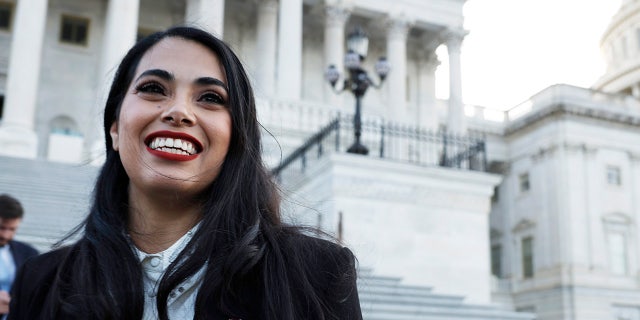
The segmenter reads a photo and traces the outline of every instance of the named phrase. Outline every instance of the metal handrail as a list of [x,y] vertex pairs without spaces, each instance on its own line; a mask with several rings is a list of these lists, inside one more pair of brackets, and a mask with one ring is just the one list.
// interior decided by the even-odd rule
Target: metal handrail
[[[312,148],[314,144],[317,144],[319,149],[318,156],[322,156],[322,140],[331,133],[331,131],[339,129],[339,118],[336,118],[318,132],[309,138],[302,146],[298,148],[292,153],[283,160],[282,160],[280,164],[273,169],[271,171],[274,176],[278,176],[282,170],[288,166],[297,159],[303,157],[303,162],[307,151]],[[336,149],[339,147],[339,143],[340,142],[336,141]]]
[[[376,156],[394,161],[408,162],[413,164],[425,166],[437,166],[479,171],[487,171],[486,149],[484,136],[457,135],[441,131],[435,132],[416,127],[411,127],[394,123],[381,121],[369,121],[362,124],[364,142],[373,150],[379,151],[369,153],[370,158]],[[285,158],[279,165],[271,170],[274,176],[279,177],[284,170],[297,160],[301,162],[303,172],[307,165],[307,155],[310,149],[317,145],[319,158],[325,153],[326,143],[331,144],[330,135],[335,134],[335,152],[344,152],[348,150],[341,150],[341,145],[346,147],[351,141],[350,130],[354,130],[351,118],[338,116]]]

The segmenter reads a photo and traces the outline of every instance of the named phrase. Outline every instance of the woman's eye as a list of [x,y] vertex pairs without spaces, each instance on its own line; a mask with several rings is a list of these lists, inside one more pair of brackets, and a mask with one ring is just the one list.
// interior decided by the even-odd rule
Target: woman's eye
[[224,104],[225,102],[223,98],[218,94],[216,93],[210,92],[202,95],[199,100],[203,102],[209,103],[220,104]]
[[139,92],[151,94],[164,94],[165,92],[164,88],[160,85],[156,83],[147,83],[139,86],[135,89]]

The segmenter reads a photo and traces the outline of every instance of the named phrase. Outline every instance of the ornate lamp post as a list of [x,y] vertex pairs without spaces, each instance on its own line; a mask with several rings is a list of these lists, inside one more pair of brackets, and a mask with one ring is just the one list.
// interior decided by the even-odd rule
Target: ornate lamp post
[[347,152],[366,155],[368,151],[367,147],[361,144],[360,140],[361,134],[361,101],[369,86],[379,89],[390,70],[390,66],[385,57],[381,57],[375,65],[375,71],[380,79],[380,83],[376,84],[370,79],[366,71],[362,68],[361,64],[367,56],[368,46],[369,39],[361,28],[357,27],[347,38],[347,47],[348,51],[345,57],[344,63],[349,75],[345,78],[343,86],[340,90],[336,90],[336,84],[340,77],[340,73],[334,65],[330,65],[327,69],[325,75],[326,80],[330,83],[335,92],[340,93],[346,90],[350,91],[354,95],[356,100],[354,119],[353,117],[355,142],[348,148]]

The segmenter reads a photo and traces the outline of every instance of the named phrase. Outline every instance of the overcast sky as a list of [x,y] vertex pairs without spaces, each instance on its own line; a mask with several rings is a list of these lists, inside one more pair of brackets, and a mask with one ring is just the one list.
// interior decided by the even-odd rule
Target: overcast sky
[[[604,72],[604,65],[599,46],[600,39],[611,18],[620,7],[622,0],[469,0],[464,8],[465,28],[470,32],[463,42],[462,53],[463,95],[465,104],[478,105],[498,109],[510,109],[545,88],[556,83],[566,83],[583,87],[590,87]],[[445,46],[438,51],[442,64],[438,71],[437,95],[442,98],[448,98],[448,69]]]

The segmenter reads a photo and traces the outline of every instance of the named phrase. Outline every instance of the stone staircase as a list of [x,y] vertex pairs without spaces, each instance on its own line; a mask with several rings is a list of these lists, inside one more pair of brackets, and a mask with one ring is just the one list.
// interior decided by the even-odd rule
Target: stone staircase
[[[82,221],[88,211],[90,198],[98,168],[90,165],[73,165],[46,161],[4,157],[0,156],[0,193],[7,193],[19,199],[25,208],[25,216],[16,238],[31,243],[42,252],[48,251],[54,243],[58,241]],[[402,283],[400,278],[378,276],[368,269],[363,268],[360,272],[358,284],[362,311],[365,320],[456,320],[460,319],[497,320],[527,320],[534,319],[533,315],[504,310],[492,305],[476,305],[465,303],[464,297],[434,293],[431,288],[406,285]]]
[[25,210],[25,216],[15,238],[30,243],[42,252],[50,250],[52,244],[60,240],[70,231],[82,221],[88,211],[89,200],[98,171],[97,167],[89,165],[57,163],[44,160],[25,159],[0,156],[0,193],[6,193],[18,199],[22,204]]
[[463,319],[486,320],[528,320],[535,319],[535,315],[527,313],[518,313],[493,305],[477,305],[465,303],[463,296],[449,295],[434,293],[430,287],[424,287],[402,284],[400,278],[379,276],[375,275],[369,270],[364,269],[359,271],[358,290],[364,320],[454,320]]

